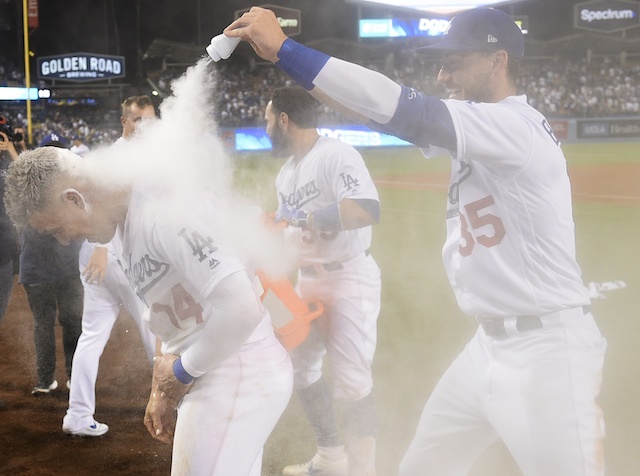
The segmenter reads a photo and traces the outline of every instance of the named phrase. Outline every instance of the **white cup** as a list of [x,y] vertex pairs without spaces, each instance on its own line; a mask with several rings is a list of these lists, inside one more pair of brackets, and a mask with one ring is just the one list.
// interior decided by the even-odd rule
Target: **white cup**
[[232,38],[228,37],[223,34],[220,34],[212,38],[210,45],[205,48],[210,57],[216,62],[222,59],[228,59],[241,40],[240,38]]

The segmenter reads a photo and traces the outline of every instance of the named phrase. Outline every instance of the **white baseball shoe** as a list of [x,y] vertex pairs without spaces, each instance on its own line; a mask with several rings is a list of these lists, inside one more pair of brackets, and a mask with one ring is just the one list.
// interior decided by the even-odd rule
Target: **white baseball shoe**
[[67,434],[72,436],[83,437],[98,437],[103,435],[107,433],[109,429],[108,425],[98,422],[94,420],[93,424],[79,429],[72,429],[63,425],[63,432]]
[[55,380],[49,385],[45,385],[39,384],[31,390],[32,395],[37,396],[41,396],[49,394],[52,390],[56,390],[58,388],[58,384],[57,380]]
[[318,454],[317,454],[309,461],[302,464],[288,466],[283,469],[283,476],[348,476],[348,458],[345,453],[339,460],[330,460],[325,458]]

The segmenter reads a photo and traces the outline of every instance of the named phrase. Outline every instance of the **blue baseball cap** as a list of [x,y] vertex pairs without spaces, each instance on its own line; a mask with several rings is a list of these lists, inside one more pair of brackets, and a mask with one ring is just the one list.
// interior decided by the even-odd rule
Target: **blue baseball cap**
[[65,138],[55,132],[50,132],[52,133],[48,134],[40,141],[39,146],[40,147],[50,146],[62,148],[69,148],[70,146],[69,141]]
[[428,54],[432,52],[455,51],[493,51],[504,50],[515,58],[522,59],[524,55],[525,43],[522,31],[509,15],[499,10],[491,8],[478,8],[461,12],[452,18],[441,40],[437,43],[415,49],[418,53]]

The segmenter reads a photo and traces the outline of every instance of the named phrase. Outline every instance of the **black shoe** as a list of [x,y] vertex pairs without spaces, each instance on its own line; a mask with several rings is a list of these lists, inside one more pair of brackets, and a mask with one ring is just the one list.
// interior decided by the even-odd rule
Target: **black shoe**
[[49,385],[44,385],[38,384],[38,386],[34,387],[32,391],[31,390],[32,395],[37,396],[43,396],[48,394],[53,390],[57,389],[58,388],[58,384],[57,380],[55,380]]

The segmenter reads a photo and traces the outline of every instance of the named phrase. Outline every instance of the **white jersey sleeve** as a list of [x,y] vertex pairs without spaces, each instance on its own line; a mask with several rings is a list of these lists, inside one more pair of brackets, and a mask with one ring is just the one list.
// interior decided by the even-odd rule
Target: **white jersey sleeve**
[[[477,103],[452,100],[444,100],[445,104],[449,110],[456,132],[457,147],[456,154],[459,158],[465,157],[496,166],[496,171],[502,175],[515,174],[522,170],[532,158],[534,139],[534,126],[541,129],[544,118],[540,115],[540,124],[535,124],[531,113],[538,113],[533,108],[527,107],[527,109],[517,108],[518,101],[504,101],[500,103]],[[528,115],[523,115],[523,110]]]

